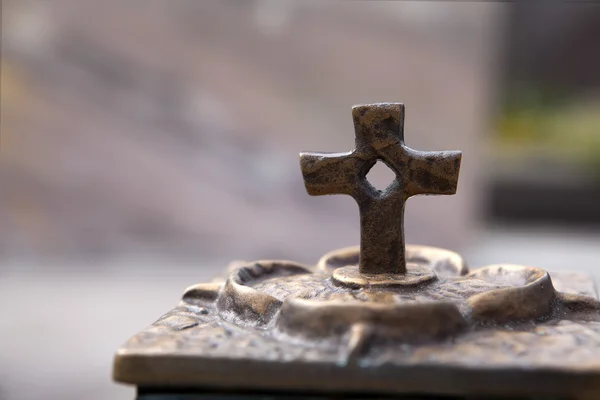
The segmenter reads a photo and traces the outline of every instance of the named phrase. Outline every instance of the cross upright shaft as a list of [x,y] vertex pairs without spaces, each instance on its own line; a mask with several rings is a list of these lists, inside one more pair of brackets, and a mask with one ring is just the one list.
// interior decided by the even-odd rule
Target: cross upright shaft
[[[361,227],[359,270],[364,274],[406,274],[406,264],[403,220],[405,201],[412,196],[422,194],[454,194],[456,190],[462,153],[458,151],[423,152],[412,149],[404,145],[404,105],[399,103],[381,103],[354,106],[352,112],[355,129],[355,150],[345,153],[300,153],[300,162],[307,192],[311,195],[344,194],[352,196],[359,206]],[[377,190],[366,180],[366,175],[378,160],[382,160],[395,174],[395,180],[383,191]]]

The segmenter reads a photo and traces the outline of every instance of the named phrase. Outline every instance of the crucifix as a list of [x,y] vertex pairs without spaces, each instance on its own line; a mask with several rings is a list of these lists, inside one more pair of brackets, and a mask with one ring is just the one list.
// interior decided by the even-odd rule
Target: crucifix
[[[361,227],[359,268],[360,274],[407,274],[403,223],[405,202],[412,196],[422,194],[450,195],[456,192],[462,153],[458,151],[444,151],[428,152],[411,149],[404,144],[404,105],[399,103],[381,103],[354,106],[352,112],[355,129],[355,150],[345,153],[300,153],[300,162],[307,192],[311,195],[346,194],[352,196],[359,206]],[[378,190],[367,181],[366,175],[379,159],[395,173],[395,180],[385,190]]]

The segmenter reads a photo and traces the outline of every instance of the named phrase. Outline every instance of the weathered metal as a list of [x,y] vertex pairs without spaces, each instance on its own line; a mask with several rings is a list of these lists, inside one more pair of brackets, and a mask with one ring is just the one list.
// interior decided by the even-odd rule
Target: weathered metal
[[[352,110],[355,129],[355,150],[347,153],[300,153],[300,162],[306,188],[310,195],[346,194],[352,196],[359,206],[361,227],[359,268],[361,274],[406,274],[405,245],[403,226],[405,201],[412,196],[423,194],[454,194],[456,190],[462,153],[457,151],[425,152],[411,149],[404,144],[404,125],[405,109],[403,104],[397,102],[354,106]],[[378,160],[383,161],[395,174],[395,180],[383,191],[375,189],[365,177]]]
[[[391,243],[392,238],[402,241],[402,223],[392,223],[373,211],[390,212],[387,219],[401,219],[403,201],[419,192],[452,193],[455,189],[461,153],[422,154],[406,148],[401,139],[402,106],[396,103],[354,108],[358,150],[344,155],[302,155],[303,170],[309,194],[346,193],[355,197],[370,224],[382,220],[382,229],[394,230],[386,235],[363,223],[362,246],[389,252],[381,257],[357,247],[329,252],[313,267],[286,261],[262,261],[234,264],[224,279],[188,287],[179,305],[121,347],[115,356],[114,379],[139,386],[141,394],[209,391],[247,393],[334,395],[340,394],[478,396],[503,396],[600,399],[600,302],[591,278],[573,273],[551,274],[535,266],[493,265],[470,271],[459,254],[439,248]],[[366,172],[379,157],[385,160],[398,174],[392,188],[377,194],[365,181]]]

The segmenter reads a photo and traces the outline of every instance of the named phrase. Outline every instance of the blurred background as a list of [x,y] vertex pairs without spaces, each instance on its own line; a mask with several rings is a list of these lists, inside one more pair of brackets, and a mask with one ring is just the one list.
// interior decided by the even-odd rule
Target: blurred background
[[[327,250],[359,243],[358,208],[349,196],[311,197],[305,193],[298,162],[298,151],[347,151],[353,148],[352,104],[391,101],[406,103],[406,144],[421,150],[461,149],[464,153],[457,196],[412,198],[406,207],[407,242],[446,247],[462,252],[471,266],[505,262],[534,265],[551,270],[578,270],[600,277],[600,6],[591,3],[357,2],[270,0],[107,0],[2,0],[0,176],[0,358],[0,399],[132,399],[134,389],[111,383],[111,357],[120,344],[174,306],[186,286],[211,278],[235,259],[284,258],[313,264]],[[372,170],[368,177],[375,185],[384,186],[392,179],[384,168]]]

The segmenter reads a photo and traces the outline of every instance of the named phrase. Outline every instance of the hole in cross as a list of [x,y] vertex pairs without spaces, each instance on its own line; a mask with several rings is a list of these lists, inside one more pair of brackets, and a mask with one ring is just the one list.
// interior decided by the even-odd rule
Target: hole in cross
[[370,169],[366,176],[369,183],[378,190],[383,191],[392,184],[395,178],[395,174],[385,163],[381,161],[377,161],[375,165]]

